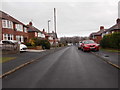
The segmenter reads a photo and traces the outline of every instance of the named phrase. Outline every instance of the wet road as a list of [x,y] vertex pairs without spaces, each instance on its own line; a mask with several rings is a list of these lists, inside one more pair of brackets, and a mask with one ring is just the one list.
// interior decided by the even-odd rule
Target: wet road
[[67,47],[61,50],[47,56],[34,63],[27,66],[4,78],[3,81],[3,88],[117,88],[118,86],[118,69],[115,68],[105,62],[99,58],[95,56],[89,52],[82,52],[82,51],[77,49],[77,47],[73,46],[69,47]]

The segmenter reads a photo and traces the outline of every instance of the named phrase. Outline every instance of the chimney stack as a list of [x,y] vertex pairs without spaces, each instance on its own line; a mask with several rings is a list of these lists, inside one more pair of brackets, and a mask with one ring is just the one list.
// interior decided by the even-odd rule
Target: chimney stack
[[32,26],[33,25],[32,22],[29,22],[29,25]]
[[120,19],[119,17],[116,21],[117,24],[120,24]]
[[45,29],[43,29],[43,32],[45,32]]
[[104,26],[100,26],[100,30],[104,30]]

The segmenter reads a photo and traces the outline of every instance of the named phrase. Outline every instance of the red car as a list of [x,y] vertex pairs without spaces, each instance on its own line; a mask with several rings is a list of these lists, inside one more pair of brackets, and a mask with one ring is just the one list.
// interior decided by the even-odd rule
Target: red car
[[84,40],[83,42],[82,40],[81,49],[84,51],[89,51],[94,50],[95,51],[99,51],[99,44],[96,43],[92,40]]

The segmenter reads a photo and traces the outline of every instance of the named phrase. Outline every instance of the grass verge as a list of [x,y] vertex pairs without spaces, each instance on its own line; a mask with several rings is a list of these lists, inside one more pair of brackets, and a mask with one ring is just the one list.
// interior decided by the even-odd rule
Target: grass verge
[[12,60],[13,60],[17,57],[0,57],[0,63],[4,63],[9,61]]
[[120,52],[120,50],[113,49],[103,48],[99,48],[102,50],[110,52]]

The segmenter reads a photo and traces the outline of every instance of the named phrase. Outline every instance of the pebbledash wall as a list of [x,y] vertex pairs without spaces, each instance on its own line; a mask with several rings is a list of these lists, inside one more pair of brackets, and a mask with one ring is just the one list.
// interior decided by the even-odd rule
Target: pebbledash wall
[[2,38],[1,36],[0,40],[16,40],[22,42],[22,43],[27,42],[28,36],[27,29],[28,27],[16,19],[5,13],[1,11],[0,12],[2,16],[0,16],[0,22],[2,30]]

